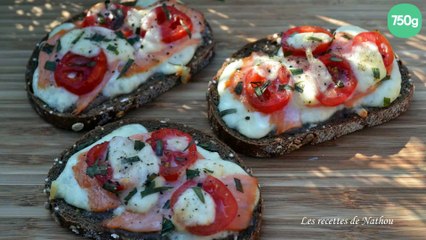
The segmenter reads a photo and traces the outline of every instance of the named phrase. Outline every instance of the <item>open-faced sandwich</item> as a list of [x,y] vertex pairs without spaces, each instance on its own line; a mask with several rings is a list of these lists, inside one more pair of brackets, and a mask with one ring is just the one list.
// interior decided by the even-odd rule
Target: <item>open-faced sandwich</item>
[[70,229],[77,234],[96,239],[256,239],[260,236],[262,204],[258,182],[251,174],[251,170],[244,167],[235,152],[215,138],[183,125],[157,121],[122,121],[95,128],[57,158],[46,180],[46,191],[48,198],[48,206],[53,216],[62,226]]
[[[28,96],[37,113],[47,121],[59,127],[76,131],[92,128],[123,116],[128,110],[144,105],[181,82],[187,82],[191,77],[208,63],[213,55],[214,42],[211,29],[201,13],[173,0],[165,1],[139,1],[120,4],[107,1],[98,3],[83,13],[58,26],[38,43],[28,63],[26,77]],[[153,3],[146,7],[147,2]]]
[[245,154],[260,157],[279,156],[299,148],[307,144],[317,144],[368,127],[378,125],[397,117],[408,108],[414,89],[407,69],[394,53],[392,47],[384,35],[376,31],[370,31],[354,26],[342,26],[333,31],[313,26],[302,26],[292,28],[281,34],[275,34],[245,46],[226,61],[209,86],[208,95],[208,113],[213,129],[219,137],[234,149]]

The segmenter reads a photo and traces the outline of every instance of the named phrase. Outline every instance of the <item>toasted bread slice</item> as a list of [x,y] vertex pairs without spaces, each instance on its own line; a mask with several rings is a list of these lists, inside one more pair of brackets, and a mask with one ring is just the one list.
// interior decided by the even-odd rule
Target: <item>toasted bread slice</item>
[[[41,43],[48,38],[47,34],[36,46],[28,62],[25,77],[27,94],[31,104],[36,111],[43,119],[57,127],[75,131],[88,130],[93,128],[99,125],[103,125],[109,122],[122,117],[129,111],[133,109],[138,108],[152,101],[156,98],[178,85],[182,82],[181,77],[175,74],[166,75],[160,74],[155,74],[129,94],[124,94],[111,98],[107,98],[103,96],[99,96],[82,112],[76,115],[71,111],[59,112],[52,108],[34,94],[33,87],[33,76],[38,64],[38,57],[42,47]],[[191,77],[205,67],[211,60],[214,55],[214,47],[215,43],[210,25],[204,20],[205,28],[202,34],[202,43],[196,50],[194,55],[190,62],[186,65],[190,70],[189,75]],[[86,15],[86,11],[66,21],[73,22],[81,19]],[[130,5],[135,4],[135,2],[128,2],[124,5]]]
[[219,113],[218,106],[220,97],[217,89],[219,76],[224,68],[234,61],[248,56],[253,52],[262,52],[269,55],[273,55],[280,49],[281,45],[277,43],[277,38],[282,34],[275,34],[246,45],[234,54],[223,65],[221,69],[210,83],[208,89],[207,97],[208,105],[208,117],[213,130],[217,136],[232,148],[238,152],[251,156],[258,157],[275,157],[280,156],[300,148],[305,145],[314,145],[337,138],[344,135],[366,128],[382,124],[395,118],[407,110],[413,97],[414,87],[408,69],[400,59],[397,60],[402,80],[402,85],[399,97],[387,107],[381,108],[365,108],[368,112],[368,116],[364,118],[355,113],[343,110],[335,113],[331,118],[324,122],[317,123],[314,127],[304,126],[304,127],[277,135],[271,134],[259,139],[252,139],[242,135],[236,130],[229,128],[222,119]]
[[[143,125],[149,132],[164,128],[168,128],[177,129],[191,135],[198,146],[203,146],[204,149],[218,153],[222,159],[233,162],[239,165],[251,176],[252,170],[244,166],[242,161],[233,150],[216,138],[198,130],[179,124],[162,121],[148,120],[143,121],[133,120],[123,120],[108,124],[102,127],[98,127],[87,133],[70,148],[62,152],[60,156],[56,158],[53,166],[50,170],[46,179],[45,190],[48,198],[47,207],[51,212],[53,217],[61,226],[69,229],[75,233],[82,236],[95,239],[168,239],[167,237],[161,236],[161,232],[140,233],[127,231],[118,229],[109,229],[100,225],[106,219],[111,218],[113,211],[97,213],[84,210],[73,206],[69,204],[62,199],[49,199],[50,191],[53,181],[58,178],[61,173],[64,169],[70,156],[93,143],[114,130],[122,126],[135,123]],[[249,226],[235,235],[228,235],[225,239],[259,239],[262,220],[262,198],[260,197],[257,205],[255,206]]]

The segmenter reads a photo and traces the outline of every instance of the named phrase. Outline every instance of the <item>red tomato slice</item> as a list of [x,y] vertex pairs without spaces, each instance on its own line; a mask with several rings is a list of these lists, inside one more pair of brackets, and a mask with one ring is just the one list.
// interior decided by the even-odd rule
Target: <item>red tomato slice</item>
[[[214,222],[212,224],[201,226],[194,226],[186,227],[187,231],[193,234],[202,236],[206,236],[214,234],[224,230],[235,218],[237,214],[238,209],[238,205],[234,197],[226,185],[216,178],[209,175],[203,182],[202,189],[209,194],[210,194],[214,201],[216,206],[216,213]],[[179,196],[187,189],[196,185],[196,181],[190,180],[185,183],[174,192],[170,201],[171,209],[177,201]]]
[[63,87],[69,91],[80,96],[90,92],[96,88],[102,81],[107,70],[107,59],[105,54],[101,51],[99,55],[95,57],[90,58],[69,52],[61,59],[56,68],[54,73],[55,81],[57,85]]
[[191,31],[192,33],[193,26],[192,22],[189,16],[172,6],[163,5],[158,7],[154,9],[157,17],[157,24],[159,25],[162,36],[162,41],[166,43],[171,43],[185,37],[190,37]]
[[[188,134],[175,129],[161,129],[151,133],[151,137],[147,141],[151,146],[154,151],[161,159],[160,174],[162,176],[168,181],[172,182],[177,180],[182,173],[192,164],[197,160],[197,153],[196,144],[192,144],[192,137]],[[167,139],[175,137],[183,137],[187,138],[189,145],[185,151],[179,151],[171,150],[167,143]]]
[[117,30],[123,26],[125,18],[127,17],[130,7],[114,3],[110,3],[107,9],[102,9],[105,11],[95,12],[91,12],[91,15],[84,18],[81,25],[84,29],[84,27],[95,26],[99,26],[114,30]]
[[328,84],[326,91],[320,91],[317,98],[322,105],[327,106],[336,106],[344,102],[351,96],[355,89],[357,85],[357,80],[352,71],[349,63],[344,59],[334,55],[329,54],[319,57],[319,60],[323,62],[331,76],[334,83]]
[[292,93],[284,89],[280,89],[280,85],[288,84],[290,76],[290,74],[286,68],[282,67],[279,71],[278,78],[272,81],[266,80],[266,78],[259,75],[252,69],[248,71],[244,78],[244,92],[250,105],[257,110],[264,113],[271,113],[281,109],[288,104]]
[[111,180],[113,176],[113,170],[107,160],[107,156],[109,144],[109,142],[107,141],[96,145],[89,150],[86,155],[86,162],[89,168],[90,167],[94,165],[101,166],[107,166],[106,174],[98,174],[94,176],[97,180],[100,185],[100,186],[104,186],[104,184],[108,182],[110,185],[114,186],[117,191],[123,190],[123,187],[117,182],[115,182],[111,181]]
[[[327,30],[321,27],[313,26],[298,26],[300,27],[295,27],[288,30],[282,34],[282,46],[284,53],[291,52],[292,55],[299,56],[305,56],[305,50],[307,49],[301,48],[295,48],[289,45],[287,41],[293,34],[304,33],[324,33],[328,35],[333,39],[333,35]],[[311,51],[315,55],[319,55],[327,51],[332,42],[332,41],[328,42],[327,42],[319,44],[316,48]]]
[[353,46],[359,45],[364,42],[371,42],[375,44],[378,48],[381,55],[382,55],[383,61],[387,71],[387,75],[390,75],[392,71],[393,64],[394,58],[394,52],[392,47],[387,39],[381,33],[377,32],[362,32],[355,36],[353,40]]

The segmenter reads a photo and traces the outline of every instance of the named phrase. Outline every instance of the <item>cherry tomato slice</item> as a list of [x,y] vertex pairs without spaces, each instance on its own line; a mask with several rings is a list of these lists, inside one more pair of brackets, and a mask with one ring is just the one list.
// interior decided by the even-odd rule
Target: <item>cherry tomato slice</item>
[[[305,56],[305,48],[295,48],[292,46],[290,46],[287,40],[294,34],[303,33],[324,33],[330,36],[330,38],[333,38],[333,35],[327,30],[321,27],[315,26],[298,26],[300,27],[295,27],[288,30],[282,34],[282,46],[284,53],[290,52],[292,55],[299,56]],[[311,51],[315,55],[319,55],[327,51],[332,42],[332,41],[328,42],[325,42],[320,44],[316,46],[317,47]]]
[[[182,173],[192,164],[197,160],[197,153],[196,144],[193,144],[192,137],[188,134],[175,129],[161,129],[151,133],[151,137],[147,141],[151,146],[154,151],[161,159],[160,174],[162,176],[168,181],[172,182],[177,180]],[[177,137],[182,137],[186,139],[189,145],[184,151],[180,151],[174,150],[169,145],[168,147],[167,139],[174,138]]]
[[99,55],[95,57],[90,58],[69,52],[61,59],[56,68],[54,74],[56,84],[77,95],[83,95],[92,91],[102,82],[107,69],[107,59],[105,54],[101,51]]
[[159,25],[162,37],[162,41],[166,43],[171,43],[186,37],[190,37],[191,31],[192,33],[193,26],[192,22],[189,16],[172,6],[163,5],[158,7],[154,9],[157,17],[157,24]]
[[355,36],[353,40],[353,46],[359,45],[364,42],[371,42],[375,44],[378,48],[381,55],[382,55],[383,61],[387,71],[387,75],[390,75],[392,71],[393,64],[394,58],[394,52],[392,47],[387,39],[381,33],[377,32],[362,32]]
[[[215,203],[216,207],[215,218],[214,222],[208,225],[200,226],[192,226],[186,227],[187,231],[193,234],[201,236],[206,236],[214,234],[224,230],[235,218],[237,214],[238,208],[238,204],[230,190],[226,186],[225,184],[218,179],[214,177],[209,175],[202,183],[202,189],[209,194],[213,199]],[[185,191],[189,188],[195,186],[196,182],[192,180],[189,180],[180,187],[174,192],[170,201],[171,209],[177,201],[179,196]]]
[[327,106],[336,106],[341,104],[347,100],[355,90],[358,82],[355,76],[352,71],[349,63],[344,59],[340,57],[330,54],[319,57],[319,60],[323,62],[331,76],[333,81],[334,82],[328,85],[325,91],[319,91],[317,98],[322,105]]
[[284,66],[280,68],[277,79],[271,81],[261,76],[252,69],[248,71],[244,78],[244,93],[246,96],[249,104],[258,111],[265,113],[271,113],[281,109],[288,104],[291,96],[290,92],[280,87],[280,85],[288,84],[290,76],[290,74]]
[[104,27],[113,30],[117,30],[123,26],[125,18],[127,17],[130,7],[119,4],[114,3],[110,3],[108,7],[105,11],[101,11],[97,13],[93,11],[90,16],[86,16],[81,24],[82,27],[97,26]]

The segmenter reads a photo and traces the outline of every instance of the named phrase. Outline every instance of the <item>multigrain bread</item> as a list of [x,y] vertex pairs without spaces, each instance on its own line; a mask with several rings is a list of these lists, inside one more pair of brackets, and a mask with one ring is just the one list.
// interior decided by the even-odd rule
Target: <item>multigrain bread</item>
[[[161,236],[161,232],[145,233],[138,233],[115,229],[109,229],[102,227],[100,223],[104,220],[111,217],[113,213],[112,211],[97,213],[91,212],[77,208],[68,204],[63,199],[49,199],[49,194],[52,183],[60,174],[64,169],[69,157],[80,150],[90,145],[99,139],[121,126],[134,123],[141,124],[149,131],[153,131],[163,128],[171,128],[178,129],[191,135],[198,145],[210,151],[217,152],[223,158],[238,164],[250,175],[252,175],[252,170],[246,167],[236,153],[226,145],[216,138],[198,130],[186,126],[181,124],[171,123],[165,121],[147,120],[143,121],[135,120],[122,120],[96,128],[86,134],[71,147],[61,153],[59,157],[55,158],[53,167],[49,171],[45,184],[45,190],[48,198],[47,207],[51,212],[52,216],[61,226],[69,229],[79,235],[90,238],[102,240],[109,239],[168,239],[167,237]],[[241,239],[239,240],[259,239],[262,221],[262,197],[254,209],[249,227],[235,235],[229,236],[224,239]]]
[[343,110],[336,113],[327,121],[318,123],[313,126],[307,126],[277,135],[270,134],[260,139],[251,139],[244,136],[237,131],[226,126],[220,115],[218,108],[219,100],[220,96],[217,90],[218,79],[223,69],[228,65],[234,61],[248,56],[253,52],[262,52],[269,55],[273,55],[280,49],[281,45],[277,43],[277,38],[282,34],[275,34],[246,45],[235,53],[223,65],[221,69],[210,83],[207,94],[208,108],[208,117],[213,130],[217,136],[232,148],[238,152],[251,156],[258,157],[275,157],[280,156],[300,148],[305,145],[314,145],[337,138],[344,135],[366,128],[382,124],[397,117],[407,110],[413,97],[414,87],[408,69],[400,59],[397,60],[402,80],[402,85],[399,97],[387,107],[383,108],[365,108],[368,112],[368,116],[364,118],[353,112]]
[[[48,38],[47,34],[36,46],[27,64],[25,77],[27,94],[31,104],[35,110],[43,119],[57,127],[75,131],[88,130],[93,128],[99,125],[103,125],[114,120],[122,117],[129,111],[133,109],[138,108],[148,103],[174,87],[182,83],[181,77],[175,74],[167,75],[159,74],[155,74],[129,94],[124,94],[111,98],[99,96],[81,113],[77,115],[73,114],[72,110],[61,113],[50,107],[39,98],[35,96],[33,89],[33,76],[38,64],[38,57],[42,47],[42,43]],[[209,63],[214,55],[214,47],[215,43],[212,30],[209,24],[204,19],[206,28],[202,33],[202,43],[197,49],[191,61],[186,65],[190,70],[189,74],[191,77],[197,73]],[[86,11],[73,17],[65,22],[73,22],[81,19],[86,15]],[[128,2],[122,4],[131,6],[136,2]]]

